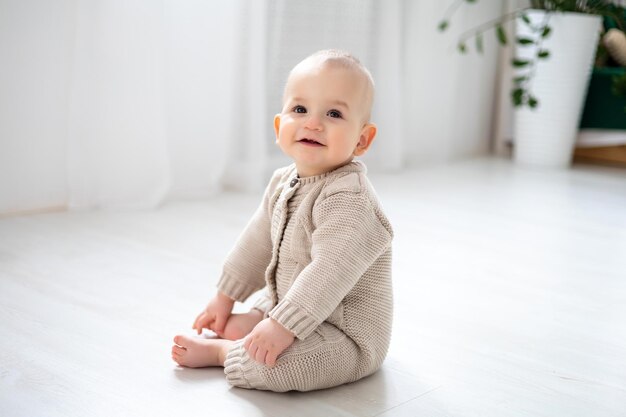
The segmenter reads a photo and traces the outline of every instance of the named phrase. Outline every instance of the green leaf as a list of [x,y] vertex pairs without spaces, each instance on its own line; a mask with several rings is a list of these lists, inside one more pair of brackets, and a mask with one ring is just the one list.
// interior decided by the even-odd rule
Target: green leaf
[[517,43],[521,45],[525,45],[534,44],[534,40],[529,38],[525,38],[519,37],[521,38],[517,38]]
[[440,22],[438,28],[440,31],[444,31],[449,25],[449,22],[445,20]]
[[512,65],[515,67],[520,68],[518,67],[523,67],[529,64],[532,61],[515,58],[515,59],[512,60]]
[[475,36],[476,44],[476,48],[479,53],[483,53],[483,40],[482,33],[477,33]]
[[537,107],[538,105],[538,100],[533,96],[529,96],[528,101],[528,105],[533,109]]
[[464,53],[466,52],[466,47],[465,43],[461,42],[460,42],[457,47],[459,51],[459,52]]
[[513,79],[513,82],[516,84],[522,83],[522,82],[527,80],[529,78],[526,76],[518,76]]
[[547,26],[545,26],[542,31],[541,36],[542,38],[546,38],[551,32],[551,27]]
[[538,58],[544,59],[549,57],[550,56],[550,52],[547,50],[540,50],[537,55]]
[[531,23],[531,21],[527,14],[522,14],[521,17],[524,23],[526,23],[528,25],[532,24]]
[[496,34],[499,41],[502,45],[506,45],[507,43],[507,38],[506,33],[502,25],[498,24],[496,27]]
[[524,93],[524,89],[520,88],[516,88],[512,90],[511,95],[513,103],[516,106],[520,106],[523,102]]

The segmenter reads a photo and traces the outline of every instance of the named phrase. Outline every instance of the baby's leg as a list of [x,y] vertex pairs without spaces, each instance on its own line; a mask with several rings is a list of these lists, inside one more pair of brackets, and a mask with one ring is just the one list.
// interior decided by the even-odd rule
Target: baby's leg
[[220,366],[224,366],[224,362],[228,351],[234,342],[222,339],[208,339],[179,335],[174,338],[175,345],[172,348],[172,359],[182,366],[195,368],[199,367]]
[[251,309],[248,313],[240,314],[233,314],[230,316],[222,333],[218,334],[221,338],[231,340],[237,340],[241,339],[250,333],[259,322],[263,319],[264,315],[259,309]]
[[243,340],[234,341],[226,357],[225,371],[228,382],[232,385],[249,389],[270,390],[280,392],[293,390],[306,391],[331,387],[354,381],[374,372],[383,360],[374,358],[370,352],[364,350],[338,328],[328,323],[323,323],[309,336],[303,340],[298,339],[280,355],[274,368],[256,363],[248,354],[243,345]]

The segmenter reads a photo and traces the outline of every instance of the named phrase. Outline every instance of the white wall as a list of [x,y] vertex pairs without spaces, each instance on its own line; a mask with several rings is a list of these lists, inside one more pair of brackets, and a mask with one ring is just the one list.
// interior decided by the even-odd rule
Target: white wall
[[73,44],[74,0],[49,1],[33,0],[0,1],[0,213],[65,205],[67,197],[66,166],[66,147],[70,69],[70,60]]

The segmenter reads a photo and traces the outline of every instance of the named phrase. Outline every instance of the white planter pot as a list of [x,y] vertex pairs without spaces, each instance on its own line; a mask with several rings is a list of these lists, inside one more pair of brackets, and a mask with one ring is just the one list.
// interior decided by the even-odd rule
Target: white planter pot
[[[551,33],[543,42],[542,48],[550,51],[550,57],[538,60],[531,86],[532,91],[539,101],[539,105],[534,109],[526,107],[516,109],[514,116],[514,159],[517,164],[561,168],[568,167],[571,162],[573,150],[601,27],[601,17],[576,13],[555,13],[550,16],[549,25],[552,29]],[[517,47],[516,56],[520,58],[533,58],[536,54],[536,47]],[[525,23],[517,21],[517,36],[532,37],[539,36],[530,31]],[[534,24],[541,24],[546,16],[544,11],[534,10],[528,12],[528,16]]]

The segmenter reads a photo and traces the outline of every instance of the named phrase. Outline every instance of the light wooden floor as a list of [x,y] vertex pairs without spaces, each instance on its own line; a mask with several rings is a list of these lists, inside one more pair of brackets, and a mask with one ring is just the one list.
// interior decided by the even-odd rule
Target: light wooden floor
[[0,220],[0,417],[76,416],[429,416],[518,416],[575,417],[626,416],[626,170],[578,166],[568,171],[531,171],[513,167],[508,161],[489,159],[396,175],[371,176],[396,231],[394,269],[396,303],[394,333],[389,356],[380,372],[357,383],[321,392],[277,394],[229,388],[220,369],[178,369],[169,357],[172,335],[188,331],[192,321],[212,293],[223,257],[256,206],[259,196],[228,194],[209,201],[177,203],[152,212],[117,212],[57,213]]

